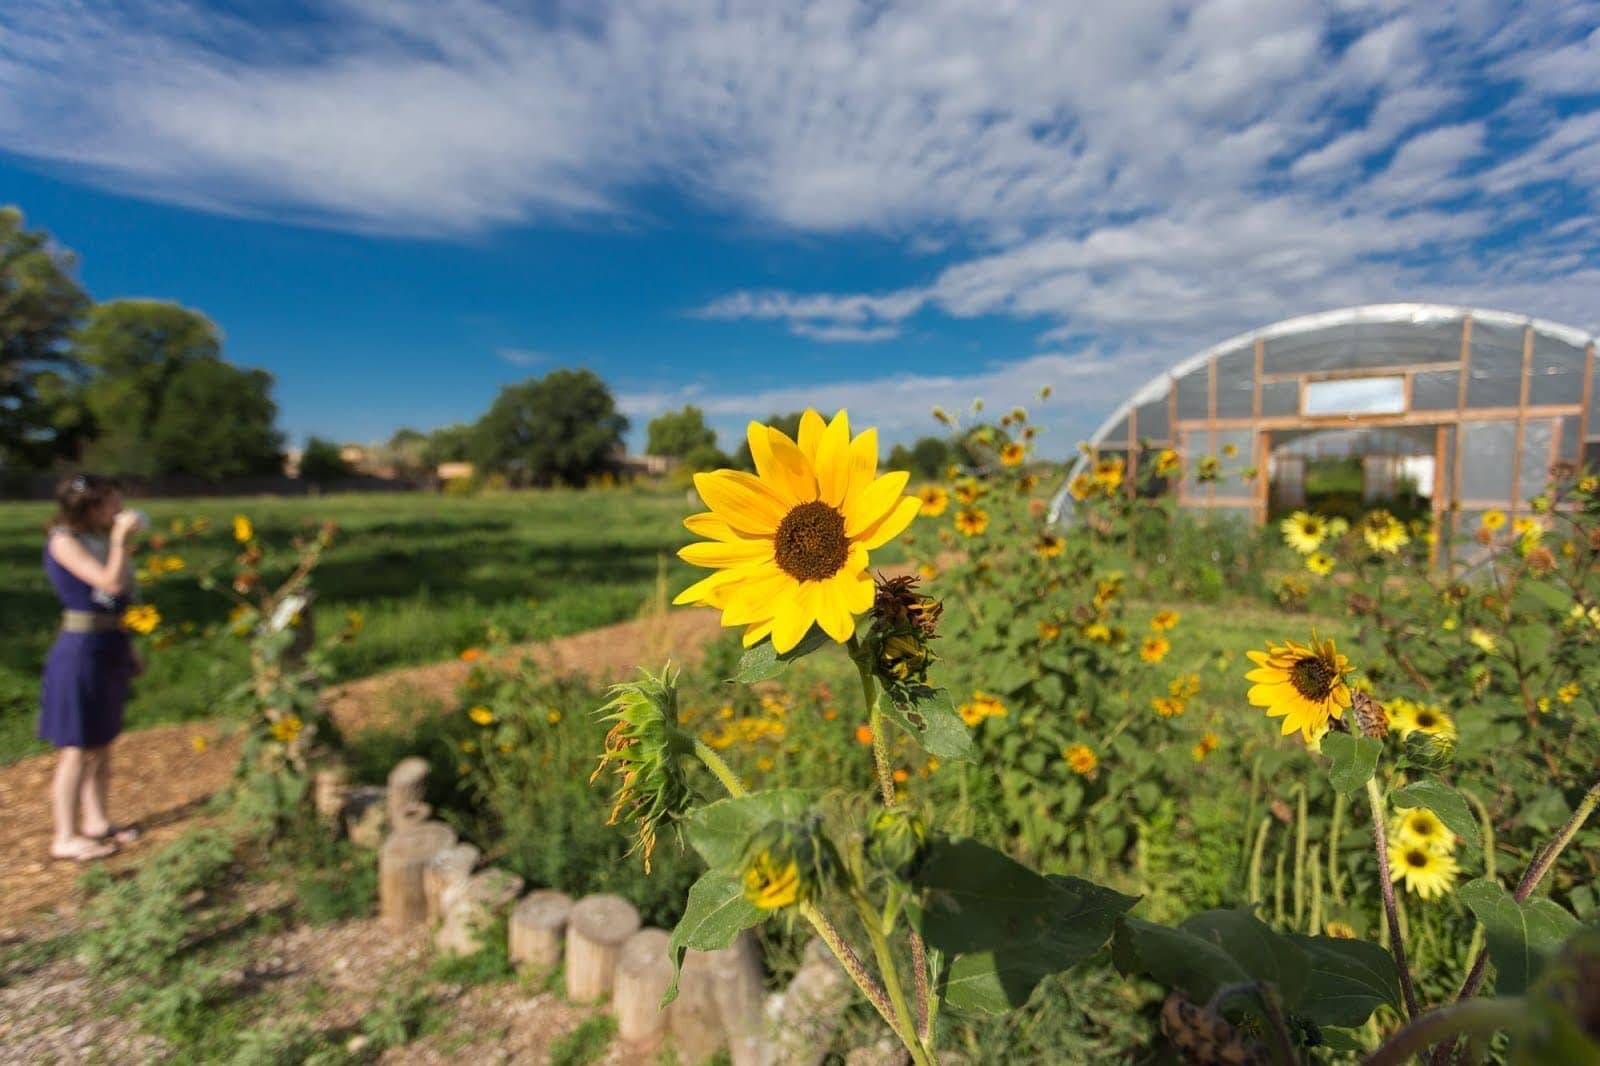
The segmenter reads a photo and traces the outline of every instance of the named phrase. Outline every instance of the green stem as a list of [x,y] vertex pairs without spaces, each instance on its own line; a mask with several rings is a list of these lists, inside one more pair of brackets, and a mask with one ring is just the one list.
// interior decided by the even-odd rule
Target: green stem
[[895,803],[895,789],[889,759],[879,692],[869,664],[864,661],[858,641],[853,636],[848,645],[849,653],[857,668],[865,705],[868,710],[875,769],[881,798],[886,807],[893,807]]
[[1417,1017],[1419,1009],[1407,959],[1403,932],[1400,928],[1390,868],[1384,820],[1384,800],[1375,777],[1368,779],[1366,787],[1371,809],[1374,840],[1379,872],[1380,887],[1385,913],[1408,1019]]
[[844,940],[832,922],[812,903],[806,902],[799,905],[799,912],[814,928],[867,999],[891,1028],[895,1028],[894,1010],[883,988],[874,980],[857,954]]
[[747,789],[722,758],[702,740],[696,737],[693,741],[695,754],[712,772],[723,785],[731,797],[741,797],[747,794]]
[[1254,906],[1262,905],[1264,901],[1261,890],[1261,874],[1267,837],[1271,827],[1272,819],[1271,815],[1266,815],[1262,820],[1257,831],[1248,873],[1248,894],[1250,903]]
[[1344,794],[1336,792],[1329,835],[1328,876],[1330,889],[1336,904],[1342,907],[1345,903],[1339,865],[1339,857],[1342,823],[1346,802]]
[[1303,783],[1298,785],[1297,819],[1295,841],[1293,906],[1294,928],[1301,929],[1305,914],[1306,888],[1305,878],[1306,872],[1308,808],[1307,807],[1307,791]]
[[1461,1034],[1470,1037],[1488,1037],[1500,1030],[1513,1027],[1526,1016],[1526,1007],[1520,999],[1488,999],[1450,1004],[1430,1011],[1412,1020],[1363,1061],[1363,1066],[1401,1066],[1433,1045],[1452,1046]]
[[924,1048],[901,984],[891,947],[869,901],[859,895],[856,901],[861,920],[869,936],[884,985],[896,1019],[892,1026],[918,1066],[933,1063],[930,1053]]

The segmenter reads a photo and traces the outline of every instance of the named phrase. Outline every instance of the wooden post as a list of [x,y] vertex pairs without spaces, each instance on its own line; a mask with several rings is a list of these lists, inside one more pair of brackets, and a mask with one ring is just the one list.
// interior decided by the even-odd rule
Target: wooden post
[[520,876],[497,868],[490,868],[471,876],[465,883],[447,893],[444,921],[435,937],[436,947],[444,954],[465,955],[475,953],[484,946],[484,938],[495,919],[509,909],[522,890],[524,882]]
[[427,921],[430,927],[442,921],[447,908],[446,897],[466,884],[481,857],[480,849],[470,844],[461,843],[443,849],[432,858],[424,869],[423,882]]
[[854,1048],[845,1057],[845,1066],[908,1066],[911,1060],[909,1054],[896,1037],[892,1033],[877,1040],[871,1044]]
[[751,932],[746,929],[729,948],[711,952],[714,982],[713,993],[719,1020],[727,1038],[732,1066],[766,1066],[768,1055],[767,1047],[763,971],[759,949]]
[[1452,467],[1452,483],[1450,499],[1451,523],[1450,535],[1451,547],[1446,563],[1453,566],[1455,555],[1455,544],[1460,534],[1460,501],[1462,481],[1464,444],[1464,417],[1469,393],[1471,362],[1472,316],[1468,314],[1463,316],[1462,334],[1460,344],[1460,363],[1454,437],[1451,459]]
[[387,801],[389,821],[392,830],[397,831],[402,827],[425,822],[431,812],[424,800],[426,781],[430,768],[426,760],[413,756],[401,760],[388,775]]
[[427,822],[395,832],[382,846],[379,861],[379,899],[381,924],[392,933],[401,933],[426,922],[427,912],[422,880],[424,867],[438,852],[455,844],[456,836],[453,830],[442,822]]
[[807,945],[805,960],[782,996],[774,1037],[775,1053],[774,1066],[820,1066],[830,1049],[852,998],[851,982],[837,961],[820,940],[813,940]]
[[715,1056],[726,1044],[713,992],[715,984],[713,959],[709,953],[691,949],[686,952],[680,971],[679,994],[668,1013],[668,1025],[674,1048],[681,1062],[700,1063]]
[[646,928],[635,933],[624,942],[617,964],[612,1005],[617,1022],[618,1037],[633,1050],[648,1050],[660,1042],[666,1030],[668,1014],[661,1009],[660,1002],[672,979],[673,967],[668,952],[670,936],[664,929]]
[[1528,404],[1533,338],[1533,330],[1530,324],[1525,326],[1520,375],[1519,399],[1515,424],[1515,435],[1513,445],[1513,454],[1510,517],[1515,518],[1523,505],[1522,472],[1526,415]]
[[590,1004],[605,999],[611,994],[614,972],[623,942],[641,927],[639,914],[631,903],[615,895],[602,894],[588,897],[574,904],[569,917],[566,944],[566,992],[568,999],[576,1003]]
[[379,786],[361,786],[351,790],[347,795],[342,814],[345,833],[352,844],[370,850],[378,850],[382,845],[388,827],[385,789]]
[[519,903],[512,912],[509,924],[509,957],[514,966],[524,966],[543,972],[553,971],[561,962],[563,942],[573,902],[566,894],[552,890],[540,890],[530,894]]
[[313,805],[319,820],[327,826],[337,826],[343,813],[350,792],[349,767],[341,761],[330,761],[316,769],[313,776]]

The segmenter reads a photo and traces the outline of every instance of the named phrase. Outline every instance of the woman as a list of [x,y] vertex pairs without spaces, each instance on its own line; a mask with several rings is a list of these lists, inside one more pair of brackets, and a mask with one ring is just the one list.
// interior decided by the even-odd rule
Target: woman
[[134,592],[130,537],[138,531],[140,516],[122,509],[120,486],[111,478],[84,474],[66,479],[57,489],[58,511],[48,530],[43,566],[63,606],[62,628],[48,655],[43,672],[38,736],[59,749],[51,793],[54,834],[50,855],[59,859],[83,861],[106,857],[138,836],[134,829],[115,827],[109,820],[106,804],[110,772],[110,744],[120,733],[130,681],[144,669],[120,619]]

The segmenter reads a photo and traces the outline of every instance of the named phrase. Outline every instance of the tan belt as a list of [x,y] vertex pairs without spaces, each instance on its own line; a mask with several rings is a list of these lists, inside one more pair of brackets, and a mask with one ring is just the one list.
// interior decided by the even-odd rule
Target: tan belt
[[71,633],[82,633],[116,631],[122,629],[122,623],[119,615],[100,612],[67,609],[62,612],[61,631]]

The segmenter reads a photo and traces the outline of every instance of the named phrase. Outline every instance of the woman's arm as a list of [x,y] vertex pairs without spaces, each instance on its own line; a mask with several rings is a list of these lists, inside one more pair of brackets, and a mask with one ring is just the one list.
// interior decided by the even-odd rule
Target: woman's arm
[[128,551],[126,539],[137,519],[130,515],[124,521],[124,515],[119,514],[113,525],[109,539],[108,559],[103,563],[99,560],[73,536],[64,531],[56,531],[50,537],[48,547],[51,557],[71,574],[98,590],[110,596],[121,595],[126,589]]

